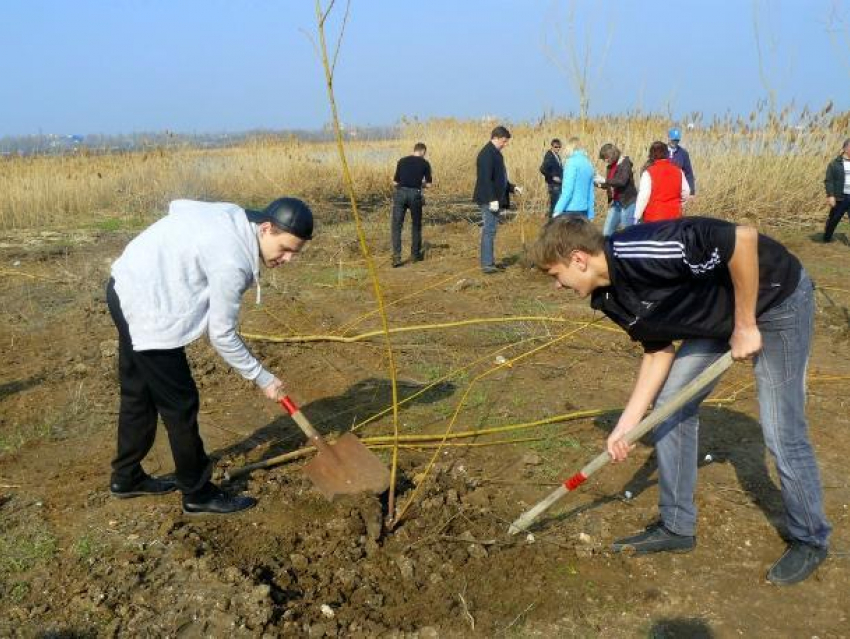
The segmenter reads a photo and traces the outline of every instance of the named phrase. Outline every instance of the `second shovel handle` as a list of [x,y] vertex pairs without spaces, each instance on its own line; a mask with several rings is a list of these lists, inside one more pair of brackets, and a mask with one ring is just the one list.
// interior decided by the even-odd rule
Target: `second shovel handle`
[[279,403],[291,416],[307,437],[313,440],[320,437],[319,434],[292,399],[287,394],[279,399]]

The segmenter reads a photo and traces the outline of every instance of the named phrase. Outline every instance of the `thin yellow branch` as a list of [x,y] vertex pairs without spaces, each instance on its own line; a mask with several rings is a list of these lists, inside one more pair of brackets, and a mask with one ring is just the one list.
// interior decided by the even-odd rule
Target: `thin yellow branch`
[[[456,272],[429,285],[418,289],[408,294],[386,303],[384,307],[389,307],[414,297],[457,278],[464,274],[479,269],[479,265],[467,269]],[[352,328],[366,319],[377,313],[377,310],[373,310],[338,327],[335,332],[344,335]]]
[[[528,358],[535,354],[560,342],[571,337],[594,323],[601,321],[600,317],[550,340],[535,348],[520,355],[514,357],[507,361],[476,376],[468,385],[456,407],[452,417],[443,436],[442,443],[446,441],[451,433],[461,409],[475,384],[482,379],[505,367],[511,367],[518,362]],[[425,478],[414,490],[390,525],[396,526],[418,496],[439,455],[440,446],[435,451],[426,468],[424,474]]]
[[[327,10],[323,12],[320,0],[316,0],[316,12],[321,53],[337,148],[342,168],[344,181],[351,205],[360,247],[372,282],[374,294],[380,314],[387,355],[387,361],[391,383],[393,407],[393,425],[396,439],[398,435],[398,395],[395,364],[386,309],[384,307],[382,290],[376,268],[369,249],[361,218],[358,211],[353,180],[347,160],[333,86],[333,73],[328,55],[324,24],[333,6],[335,0],[331,0]],[[395,486],[397,471],[398,449],[396,445],[393,451],[388,506],[388,517],[392,518],[394,514]]]
[[[534,421],[485,429],[471,430],[454,433],[432,434],[422,434],[396,435],[367,437],[360,440],[367,445],[387,445],[404,444],[413,446],[435,442],[445,442],[449,440],[476,438],[489,435],[519,431],[556,423],[598,416],[613,411],[620,411],[620,407],[610,409],[593,409],[573,412],[546,418]],[[307,456],[315,452],[315,448],[310,445],[300,449],[241,467],[227,473],[227,477],[231,479],[241,476],[258,469],[267,468]]]
[[[442,323],[425,324],[388,328],[389,334],[438,330],[483,324],[500,324],[520,322],[542,322],[574,324],[585,326],[588,322],[559,317],[539,316],[511,316],[491,318],[473,318]],[[317,335],[283,336],[257,333],[239,332],[244,339],[274,343],[336,342],[349,343],[364,341],[384,335],[385,330],[376,330],[352,336],[328,335]],[[594,329],[607,331],[619,334],[624,334],[622,330],[607,326],[594,325]]]

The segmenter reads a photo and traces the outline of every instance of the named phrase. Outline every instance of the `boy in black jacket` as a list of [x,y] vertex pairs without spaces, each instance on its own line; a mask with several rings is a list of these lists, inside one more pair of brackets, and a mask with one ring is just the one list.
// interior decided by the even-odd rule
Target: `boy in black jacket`
[[[652,402],[661,406],[730,348],[736,361],[753,357],[764,440],[777,464],[787,519],[788,549],[768,572],[768,579],[777,584],[792,584],[806,579],[826,557],[830,527],[824,515],[819,472],[808,436],[805,414],[805,380],[813,323],[813,286],[800,262],[779,243],[753,229],[718,220],[695,217],[633,226],[607,239],[590,222],[578,216],[561,216],[546,223],[530,257],[539,268],[556,279],[557,286],[574,290],[644,345],[644,353],[634,390],[606,445],[613,462],[624,461],[631,450],[622,437],[639,422]],[[660,520],[644,532],[615,542],[614,551],[633,550],[639,554],[664,551],[687,552],[695,547],[696,508],[693,497],[696,484],[699,404],[712,391],[713,385],[653,431],[658,465]],[[675,350],[673,340],[683,340]]]

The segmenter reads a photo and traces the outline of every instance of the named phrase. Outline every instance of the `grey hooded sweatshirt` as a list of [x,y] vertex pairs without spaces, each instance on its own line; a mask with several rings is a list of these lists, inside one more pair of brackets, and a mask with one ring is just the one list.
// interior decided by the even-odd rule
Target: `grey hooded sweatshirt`
[[238,318],[243,293],[256,281],[259,301],[259,254],[258,227],[248,220],[242,207],[229,203],[210,203],[187,200],[174,200],[170,205],[168,213],[129,243],[124,252],[112,265],[112,275],[123,313],[128,323],[134,351],[180,348],[208,332],[211,344],[226,362],[242,376],[264,389],[274,378],[249,351],[237,332]]

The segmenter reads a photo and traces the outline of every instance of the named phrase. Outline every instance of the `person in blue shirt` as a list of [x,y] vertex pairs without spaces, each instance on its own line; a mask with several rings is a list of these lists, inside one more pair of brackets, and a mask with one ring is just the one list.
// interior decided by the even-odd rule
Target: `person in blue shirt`
[[690,196],[692,197],[696,194],[695,187],[695,179],[689,155],[686,149],[679,145],[681,138],[681,132],[679,128],[674,127],[668,130],[668,156],[671,162],[679,167],[684,174],[690,189]]
[[594,170],[591,162],[586,153],[580,146],[579,138],[573,137],[567,141],[562,182],[560,196],[553,210],[553,216],[564,214],[580,214],[592,220],[594,216],[594,206],[595,202],[594,189]]

